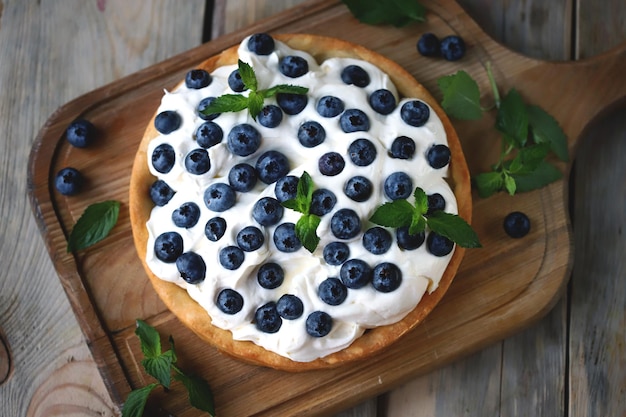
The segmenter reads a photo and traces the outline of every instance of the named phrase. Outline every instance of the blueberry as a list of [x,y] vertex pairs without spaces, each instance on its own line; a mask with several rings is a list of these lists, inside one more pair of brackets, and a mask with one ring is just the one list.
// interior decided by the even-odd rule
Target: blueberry
[[291,199],[295,199],[297,195],[297,187],[299,180],[298,176],[288,175],[278,180],[275,185],[274,192],[276,197],[279,202],[283,202]]
[[335,306],[340,304],[344,302],[348,295],[348,291],[345,285],[337,278],[328,278],[319,284],[318,289],[318,295],[321,300],[327,304]]
[[226,246],[220,250],[219,255],[219,261],[222,266],[226,269],[231,270],[235,270],[239,268],[245,259],[245,255],[242,249],[236,246]]
[[437,193],[432,193],[434,194],[427,195],[428,207],[426,215],[429,215],[437,211],[443,211],[446,206],[446,202],[444,198],[441,194]]
[[163,134],[168,134],[178,129],[182,123],[182,117],[175,111],[167,110],[160,113],[156,116],[154,121],[154,125],[157,131]]
[[247,192],[253,189],[256,184],[257,180],[257,175],[255,169],[250,165],[246,163],[240,163],[233,166],[229,172],[228,176],[228,180],[230,185],[235,191],[242,192]]
[[271,104],[263,107],[257,117],[257,121],[263,126],[269,128],[273,128],[278,126],[281,122],[283,118],[283,113],[280,107]]
[[362,111],[358,109],[346,109],[340,117],[340,125],[342,129],[345,133],[349,133],[359,131],[368,131],[370,128],[370,122],[368,116]]
[[377,155],[377,151],[375,145],[368,139],[361,138],[357,139],[350,144],[348,148],[348,153],[351,160],[355,165],[360,166],[367,166],[371,164],[375,159]]
[[304,308],[302,301],[297,296],[290,294],[283,294],[279,299],[276,305],[277,312],[283,319],[292,320],[299,318],[303,314]]
[[384,191],[386,196],[392,200],[404,199],[408,198],[411,194],[413,190],[413,184],[411,179],[406,173],[402,172],[395,172],[387,177],[384,183]]
[[530,220],[527,215],[519,211],[515,211],[510,213],[505,216],[503,224],[504,229],[507,234],[508,235],[513,238],[521,238],[525,236],[529,233],[531,225]]
[[276,100],[278,105],[286,114],[291,115],[295,115],[300,113],[306,106],[308,102],[308,98],[306,94],[282,93],[278,93],[276,96]]
[[363,176],[356,176],[349,179],[346,183],[344,187],[344,191],[345,195],[354,201],[359,202],[363,202],[369,199],[373,192],[373,185],[371,181]]
[[440,51],[440,40],[435,34],[431,33],[423,33],[419,39],[416,46],[418,52],[423,56],[430,57],[434,57],[439,55]]
[[362,241],[364,248],[368,251],[373,254],[378,255],[382,254],[386,252],[390,249],[392,242],[392,236],[386,229],[376,226],[369,229],[363,234]]
[[466,49],[465,43],[461,37],[455,35],[451,35],[442,39],[440,45],[440,52],[444,59],[451,61],[455,61],[461,59],[465,55]]
[[251,252],[256,250],[260,248],[263,244],[265,239],[263,234],[261,230],[254,226],[247,226],[238,233],[236,237],[237,244],[239,248],[246,252]]
[[238,69],[236,69],[229,74],[227,81],[230,88],[235,92],[242,92],[246,90],[245,84],[244,83],[241,77],[240,73]]
[[345,286],[352,289],[362,288],[369,283],[372,277],[372,270],[367,263],[359,259],[350,259],[343,264],[340,269],[340,279]]
[[262,332],[267,333],[276,333],[280,328],[282,324],[282,319],[278,313],[275,302],[269,302],[262,306],[257,309],[255,313],[255,324],[257,329]]
[[447,238],[434,232],[430,232],[427,238],[427,247],[430,253],[438,257],[442,257],[448,255],[452,250],[454,246],[453,242]]
[[190,284],[197,284],[203,281],[206,275],[206,265],[201,256],[194,252],[185,252],[176,259],[176,266],[183,280]]
[[307,73],[309,69],[307,60],[299,56],[292,55],[288,55],[281,58],[279,62],[279,71],[284,75],[291,78],[297,78]]
[[276,246],[279,251],[288,253],[298,251],[302,246],[301,242],[296,235],[294,223],[283,223],[274,230],[273,240]]
[[394,263],[384,262],[375,266],[372,275],[372,285],[378,292],[388,293],[398,289],[402,281],[402,274],[399,268]]
[[252,211],[252,216],[256,222],[263,226],[269,226],[277,224],[283,216],[284,210],[283,206],[281,205],[279,201],[271,197],[263,197],[254,204]]
[[270,184],[275,182],[289,173],[289,161],[285,155],[275,150],[271,150],[262,154],[258,159],[255,166],[259,179],[266,184]]
[[84,148],[90,146],[94,141],[97,135],[97,130],[93,124],[87,120],[83,119],[77,119],[68,126],[66,130],[66,138],[71,145],[80,148]]
[[335,266],[343,264],[349,257],[350,251],[348,245],[342,242],[332,242],[324,247],[323,254],[324,259],[327,264]]
[[180,234],[173,232],[166,232],[156,237],[154,244],[154,252],[156,257],[163,262],[168,263],[173,263],[183,252],[183,240]]
[[402,249],[409,250],[413,250],[419,248],[423,243],[425,239],[425,233],[424,231],[414,234],[409,234],[409,226],[402,226],[396,230],[396,238],[398,246]]
[[279,287],[283,283],[284,279],[284,271],[282,267],[276,263],[270,262],[262,265],[259,269],[257,273],[257,281],[260,286],[266,289],[274,289]]
[[446,145],[438,144],[430,147],[427,153],[427,159],[430,166],[435,169],[439,169],[444,167],[449,164],[451,158],[451,154],[449,149]]
[[333,322],[331,317],[329,314],[322,311],[314,311],[307,317],[306,322],[306,330],[309,335],[313,337],[323,337],[329,334],[332,329]]
[[269,35],[265,33],[259,33],[251,35],[248,41],[248,49],[252,52],[258,55],[267,55],[271,54],[274,50],[275,44],[273,38]]
[[221,127],[213,121],[208,121],[203,123],[196,129],[195,134],[195,138],[199,146],[203,148],[209,148],[218,144],[222,141],[224,135]]
[[345,106],[342,100],[337,97],[333,96],[324,96],[317,101],[316,109],[319,115],[326,118],[331,118],[337,116],[343,112]]
[[164,174],[169,172],[173,167],[175,163],[176,156],[174,148],[168,144],[161,144],[154,149],[151,157],[153,166],[156,171]]
[[196,225],[199,219],[200,215],[200,209],[196,203],[190,202],[186,202],[181,204],[178,208],[174,210],[171,217],[173,222],[177,227],[186,228],[190,228]]
[[156,205],[161,207],[166,205],[170,200],[174,196],[175,192],[165,181],[161,180],[157,180],[150,186],[150,195],[151,199]]
[[383,115],[387,115],[391,113],[395,109],[396,105],[396,101],[395,97],[392,92],[386,89],[380,89],[373,92],[369,97],[369,102],[372,109],[378,113]]
[[342,70],[341,77],[342,81],[346,84],[350,85],[350,84],[354,85],[358,87],[365,87],[370,84],[370,79],[369,75],[362,67],[355,65],[349,65]]
[[318,122],[314,121],[308,121],[299,126],[297,135],[300,143],[305,147],[310,148],[314,147],[320,144],[324,141],[326,137],[326,133],[324,129]]
[[228,210],[235,204],[236,196],[235,192],[229,185],[222,183],[214,183],[205,190],[204,197],[205,206],[211,210],[217,212],[222,212]]
[[205,236],[211,241],[215,242],[222,238],[225,233],[227,225],[226,221],[221,217],[213,217],[206,222],[205,229]]
[[67,167],[62,169],[56,174],[55,181],[55,187],[61,194],[69,196],[78,194],[81,190],[84,182],[84,178],[80,172],[76,169],[72,167]]
[[392,143],[390,150],[390,157],[398,159],[411,159],[414,155],[416,150],[416,146],[414,140],[406,136],[398,136]]
[[212,80],[212,76],[206,71],[202,69],[194,69],[187,72],[185,79],[185,83],[188,88],[193,89],[200,89],[205,87],[211,84]]
[[331,218],[331,231],[336,238],[343,239],[349,239],[353,238],[359,234],[361,227],[360,219],[357,213],[353,210],[344,208],[337,211]]
[[247,156],[257,151],[261,143],[261,135],[252,125],[245,123],[234,126],[227,135],[227,145],[231,153],[240,156]]
[[216,99],[216,97],[206,97],[200,101],[197,107],[197,111],[198,115],[201,119],[209,121],[214,119],[218,117],[221,113],[207,113],[207,109]]
[[319,158],[318,162],[318,166],[319,170],[323,175],[330,176],[334,176],[339,174],[343,170],[345,166],[345,162],[343,158],[339,153],[335,152],[329,152],[324,154]]
[[310,213],[318,216],[322,216],[330,212],[334,207],[337,201],[337,199],[334,193],[327,189],[315,189],[312,194],[312,198],[310,208]]
[[430,110],[429,106],[422,101],[418,100],[412,100],[403,104],[401,108],[401,119],[410,126],[419,127],[423,126],[428,120],[430,115]]
[[232,289],[227,289],[221,290],[217,297],[216,305],[223,313],[232,315],[237,313],[242,310],[244,304],[244,300],[240,293]]
[[204,174],[210,170],[211,164],[208,152],[203,148],[196,148],[187,154],[184,161],[186,170],[190,173],[196,175],[200,175]]

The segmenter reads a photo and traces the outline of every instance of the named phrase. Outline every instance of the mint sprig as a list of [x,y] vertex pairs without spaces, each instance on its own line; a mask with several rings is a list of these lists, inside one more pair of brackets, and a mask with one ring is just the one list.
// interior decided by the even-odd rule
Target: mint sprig
[[316,231],[321,221],[320,217],[314,214],[310,213],[310,209],[314,187],[313,181],[309,174],[305,170],[298,181],[296,197],[292,199],[282,202],[282,205],[297,212],[302,213],[302,215],[295,225],[295,231],[296,235],[303,245],[309,252],[313,253],[319,243],[320,239],[317,235]]
[[108,236],[108,235],[117,222],[119,214],[120,202],[111,200],[93,204],[87,207],[74,226],[69,236],[66,250],[68,253],[84,249],[99,242]]
[[203,114],[208,115],[227,112],[238,112],[248,108],[250,116],[255,120],[263,107],[265,99],[273,97],[279,93],[298,94],[303,95],[308,92],[308,88],[304,87],[286,84],[281,84],[262,90],[258,90],[258,82],[253,68],[248,64],[238,59],[238,70],[245,87],[248,91],[248,95],[238,94],[226,94],[216,97],[214,101],[201,111]]
[[391,24],[397,27],[401,27],[414,22],[424,22],[426,19],[426,9],[421,4],[414,0],[392,0],[383,2],[379,0],[341,0],[349,9],[352,14],[361,22],[366,24],[375,25]]
[[142,320],[136,320],[137,327],[135,333],[140,340],[144,358],[141,363],[148,374],[156,379],[159,383],[152,383],[146,386],[132,391],[127,398],[122,411],[122,417],[142,417],[146,403],[151,392],[160,385],[169,390],[172,378],[172,371],[174,371],[174,379],[182,382],[189,394],[190,404],[194,407],[206,412],[211,416],[215,416],[213,397],[211,390],[207,382],[200,377],[187,375],[175,365],[177,359],[173,337],[169,336],[170,350],[162,352],[160,336],[157,330]]
[[413,194],[414,198],[413,205],[405,199],[400,199],[385,203],[378,207],[370,218],[371,222],[382,226],[395,228],[404,227],[409,227],[409,234],[417,234],[428,228],[432,231],[445,237],[462,247],[469,248],[477,248],[482,246],[476,233],[464,219],[457,215],[438,210],[428,214],[428,198],[424,191],[417,186]]

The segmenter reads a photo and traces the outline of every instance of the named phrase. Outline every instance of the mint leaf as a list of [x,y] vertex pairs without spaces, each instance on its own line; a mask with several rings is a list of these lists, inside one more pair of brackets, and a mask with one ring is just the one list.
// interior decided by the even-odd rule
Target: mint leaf
[[116,201],[103,201],[105,202],[95,203],[87,207],[74,226],[68,239],[67,252],[79,251],[97,243],[106,238],[117,222],[119,214],[120,202]]
[[303,245],[309,252],[313,253],[319,243],[320,239],[315,232],[321,221],[320,217],[312,214],[303,214],[297,222],[295,228],[296,235]]
[[295,225],[295,231],[296,235],[306,249],[313,253],[320,240],[316,233],[317,228],[321,220],[318,215],[310,214],[310,209],[314,187],[313,180],[305,170],[298,181],[296,197],[280,203],[285,207],[303,214]]
[[516,183],[515,179],[508,174],[505,173],[504,178],[504,184],[505,188],[510,195],[514,195],[517,189]]
[[266,90],[262,90],[264,93],[264,97],[269,98],[274,96],[279,93],[295,94],[304,95],[308,92],[308,88],[304,87],[285,84],[279,84],[281,85],[274,86]]
[[153,389],[159,384],[153,383],[144,387],[131,391],[126,400],[123,406],[122,417],[141,417],[143,414],[147,400],[149,396]]
[[149,325],[144,320],[137,319],[136,322],[137,327],[136,328],[135,333],[139,338],[141,345],[141,349],[145,357],[151,358],[155,358],[161,355],[161,345],[159,333],[157,332],[155,328]]
[[437,80],[439,87],[443,94],[442,106],[446,113],[452,117],[462,120],[475,120],[481,118],[483,111],[480,105],[480,93],[478,85],[466,72],[461,70],[454,74],[442,77]]
[[496,116],[496,127],[509,141],[513,145],[518,148],[523,147],[526,143],[528,135],[528,115],[526,107],[521,96],[515,89],[511,89],[507,95],[502,100]]
[[414,208],[407,200],[401,199],[390,202],[384,203],[375,210],[369,220],[373,223],[383,226],[396,228],[404,226],[408,226],[412,223]]
[[428,209],[428,198],[426,194],[420,187],[416,187],[416,188],[413,194],[415,201],[414,205],[420,215],[427,213]]
[[424,6],[413,0],[394,0],[387,2],[382,2],[378,0],[341,0],[359,21],[366,24],[374,25],[391,24],[398,27],[403,26],[415,21],[424,22],[426,13]]
[[248,105],[249,113],[255,121],[259,113],[262,111],[264,99],[263,95],[254,91],[250,91],[248,98]]
[[466,248],[477,248],[482,247],[479,240],[478,236],[468,223],[464,219],[459,216],[441,211],[437,211],[428,216],[426,221],[427,225],[432,231],[441,235],[451,240],[460,246]]
[[503,175],[499,172],[487,172],[476,175],[473,179],[478,192],[479,196],[483,198],[486,198],[501,190],[504,185]]
[[249,99],[243,95],[237,94],[225,94],[215,98],[207,107],[202,110],[202,114],[209,115],[218,113],[233,112],[237,112],[248,108],[249,104]]
[[188,376],[182,373],[180,373],[174,377],[182,383],[188,391],[190,404],[195,408],[206,412],[215,417],[215,411],[213,395],[209,384],[203,379],[197,376]]
[[414,211],[409,228],[408,232],[412,235],[415,235],[425,230],[426,224],[426,218],[421,214],[416,211]]
[[310,204],[312,199],[314,184],[310,175],[305,171],[304,171],[298,182],[297,189],[297,196],[296,198],[307,203],[304,206],[303,212],[302,210],[301,213],[308,214],[310,209]]
[[526,174],[511,174],[515,181],[516,185],[516,192],[526,192],[541,188],[553,182],[562,178],[562,174],[560,170],[553,165],[543,160],[534,171]]
[[535,144],[537,145],[532,145],[521,148],[515,158],[508,165],[508,169],[511,173],[520,174],[529,173],[535,170],[548,154],[549,150],[549,144]]
[[567,137],[556,120],[547,112],[538,106],[529,106],[527,107],[531,135],[536,143],[546,143],[550,145],[550,148],[559,159],[565,162],[569,161]]
[[160,384],[167,388],[170,388],[171,376],[172,356],[164,354],[159,356],[150,358],[146,357],[141,362],[146,372],[147,373],[159,381]]
[[239,59],[238,62],[238,71],[243,83],[246,88],[252,91],[256,91],[258,87],[258,83],[253,68],[248,64]]

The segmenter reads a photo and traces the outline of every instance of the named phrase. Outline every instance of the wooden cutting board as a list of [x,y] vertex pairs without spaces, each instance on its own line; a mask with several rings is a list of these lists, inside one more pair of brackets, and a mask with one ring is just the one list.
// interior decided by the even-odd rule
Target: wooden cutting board
[[[357,22],[342,4],[333,0],[312,1],[243,30],[213,41],[85,95],[59,108],[42,128],[32,149],[28,170],[32,208],[54,264],[113,400],[121,405],[130,391],[152,381],[139,366],[142,356],[133,326],[138,317],[157,327],[164,339],[171,334],[175,340],[181,369],[194,370],[211,383],[219,416],[286,415],[320,415],[336,412],[508,336],[542,317],[558,299],[568,280],[573,257],[568,210],[568,177],[571,165],[561,164],[565,179],[535,192],[512,197],[502,194],[484,200],[474,196],[474,226],[485,248],[467,251],[458,274],[445,297],[425,322],[382,354],[361,363],[330,370],[291,374],[243,364],[215,351],[181,325],[162,304],[151,287],[134,250],[128,215],[128,184],[134,154],[146,124],[159,103],[164,88],[171,88],[196,64],[255,32],[312,33],[338,37],[364,45],[402,64],[440,100],[436,79],[463,69],[478,80],[486,105],[492,102],[484,65],[490,61],[502,93],[514,86],[529,103],[541,105],[560,122],[569,139],[571,156],[586,125],[603,111],[626,96],[626,44],[595,59],[573,63],[548,63],[522,57],[492,41],[453,0],[422,1],[429,9],[427,22],[402,28],[366,26]],[[66,254],[67,235],[87,205],[109,199],[123,202],[119,222],[106,240],[78,254]],[[500,139],[493,128],[494,114],[486,114],[481,121],[455,122],[472,173],[481,172],[497,159]],[[457,33],[469,44],[466,58],[455,63],[420,57],[414,47],[420,35],[430,30],[441,36]],[[201,414],[189,406],[181,386],[175,384],[170,392],[157,391],[150,415],[192,416]],[[86,149],[73,148],[62,138],[66,126],[79,116],[89,119],[103,132],[96,146]],[[53,191],[52,178],[60,168],[73,165],[88,177],[87,191],[75,197],[64,197]],[[533,226],[530,234],[521,240],[510,239],[502,230],[502,218],[513,209],[528,213]]]

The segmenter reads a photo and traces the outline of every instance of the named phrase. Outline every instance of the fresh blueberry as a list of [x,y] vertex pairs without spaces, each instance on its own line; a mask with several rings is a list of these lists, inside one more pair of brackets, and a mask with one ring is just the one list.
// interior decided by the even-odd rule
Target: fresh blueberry
[[384,183],[384,191],[387,197],[393,200],[404,199],[408,198],[411,194],[413,190],[413,184],[411,179],[406,173],[402,172],[395,172],[388,176]]
[[212,76],[206,71],[202,69],[194,69],[187,72],[185,79],[185,83],[188,88],[193,89],[200,89],[205,87],[211,84],[212,80]]
[[440,51],[443,58],[449,61],[456,61],[460,59],[465,55],[466,49],[465,43],[461,37],[455,35],[451,35],[442,39],[440,45]]
[[235,191],[242,192],[247,192],[253,189],[257,181],[257,175],[255,169],[250,165],[246,163],[240,163],[233,166],[229,172],[228,176],[228,180],[230,185]]
[[259,179],[266,184],[272,184],[289,173],[289,159],[282,153],[274,150],[270,150],[262,154],[258,159],[255,166]]
[[360,166],[367,166],[371,164],[375,159],[377,155],[377,151],[375,146],[369,139],[361,138],[357,139],[350,144],[348,148],[348,153],[351,160],[355,165]]
[[331,218],[331,231],[336,238],[343,239],[351,239],[358,235],[361,229],[361,224],[359,216],[354,210],[345,208],[337,211]]
[[226,230],[227,224],[224,218],[220,217],[213,217],[206,222],[205,229],[205,236],[211,241],[215,242],[219,240],[224,235]]
[[166,232],[156,237],[154,244],[154,252],[156,257],[163,262],[168,263],[174,263],[179,256],[183,253],[183,240],[180,234],[173,232]]
[[324,259],[327,264],[335,266],[343,264],[348,258],[350,254],[350,251],[348,245],[342,242],[332,242],[324,247],[323,254]]
[[259,269],[257,273],[257,281],[260,286],[266,289],[274,289],[279,287],[283,283],[284,279],[284,271],[282,267],[276,263],[270,262],[262,265]]
[[346,183],[344,187],[344,191],[345,195],[354,201],[359,202],[363,202],[369,199],[373,192],[373,185],[371,181],[363,176],[356,176],[349,179]]
[[321,300],[327,304],[335,306],[340,304],[344,302],[348,294],[348,291],[345,285],[337,278],[328,278],[319,284],[318,289],[318,295]]
[[451,157],[450,149],[445,145],[441,144],[437,144],[429,148],[427,155],[427,159],[430,166],[435,169],[439,169],[444,167],[450,163]]
[[275,43],[272,37],[265,33],[259,33],[251,35],[248,41],[248,49],[252,52],[258,55],[269,55],[274,51]]
[[349,65],[342,70],[341,77],[342,81],[346,84],[350,85],[354,85],[358,87],[366,87],[370,82],[370,78],[368,73],[361,67],[357,65]]
[[263,234],[261,230],[254,226],[247,226],[238,233],[236,237],[237,244],[243,251],[247,252],[251,252],[256,250],[260,248],[264,243],[265,239]]
[[333,322],[331,317],[328,313],[321,311],[314,311],[307,317],[306,322],[306,330],[309,335],[313,337],[323,337],[329,334],[332,329]]
[[174,196],[175,192],[165,181],[161,180],[157,180],[150,186],[150,195],[151,199],[156,205],[161,207],[166,205],[170,200]]
[[278,93],[276,96],[276,100],[278,105],[282,110],[285,113],[289,115],[295,115],[300,113],[306,106],[308,102],[308,98],[306,94],[282,93]]
[[299,56],[292,55],[288,55],[281,58],[279,62],[279,71],[284,75],[290,78],[297,78],[307,73],[309,69],[307,60]]
[[263,126],[269,128],[274,128],[278,126],[281,122],[283,118],[283,113],[280,107],[271,104],[263,107],[257,117],[257,121]]
[[527,215],[519,211],[515,211],[510,213],[505,216],[503,224],[504,229],[507,234],[508,235],[513,238],[521,238],[525,236],[529,233],[531,225],[530,220]]
[[216,119],[221,113],[208,113],[207,109],[216,99],[216,97],[206,97],[200,101],[197,107],[197,113],[200,118],[208,121]]
[[304,147],[311,148],[316,146],[320,144],[324,141],[326,137],[326,133],[322,125],[315,121],[306,121],[299,127],[297,135],[300,142]]
[[401,119],[410,126],[419,127],[423,126],[428,120],[430,116],[430,110],[429,106],[422,101],[418,100],[412,100],[403,104],[401,108]]
[[252,211],[252,216],[261,226],[269,226],[277,224],[283,216],[284,210],[283,206],[281,205],[279,201],[271,197],[263,197],[254,204]]
[[228,185],[224,183],[214,183],[205,190],[204,199],[205,205],[211,210],[217,212],[222,212],[228,210],[235,204],[236,194],[234,190]]
[[396,230],[396,238],[398,246],[402,249],[409,250],[413,250],[419,248],[423,243],[425,239],[425,233],[424,231],[414,234],[409,234],[409,226],[402,226]]
[[239,156],[247,156],[257,151],[261,143],[261,135],[252,125],[245,123],[234,126],[227,135],[227,146],[232,153]]
[[177,227],[186,228],[190,228],[196,225],[199,219],[200,215],[200,209],[196,203],[190,202],[186,202],[181,204],[178,208],[174,210],[171,217],[173,222]]
[[418,52],[423,56],[430,57],[434,57],[439,55],[440,51],[440,40],[435,34],[431,33],[423,33],[419,39],[416,46]]
[[346,109],[340,117],[340,125],[342,129],[345,133],[349,133],[359,131],[368,131],[370,128],[370,122],[367,114],[362,111],[358,109]]
[[402,282],[402,274],[399,268],[395,264],[388,262],[384,262],[375,266],[372,275],[372,285],[378,292],[388,293],[398,289]]
[[312,198],[310,208],[310,213],[318,216],[322,216],[330,212],[334,207],[337,201],[337,199],[334,193],[327,189],[322,188],[314,190],[312,194]]
[[77,119],[70,124],[66,130],[66,138],[71,145],[80,148],[84,148],[90,146],[94,141],[97,135],[97,130],[93,124],[89,121],[84,119]]
[[340,279],[345,286],[352,289],[358,289],[363,287],[369,283],[372,277],[372,270],[368,264],[362,260],[358,259],[350,259],[343,264],[340,269]]
[[345,162],[343,158],[339,153],[335,152],[329,152],[324,154],[319,158],[318,163],[318,167],[321,174],[328,176],[334,176],[339,174],[343,170],[345,166]]
[[427,247],[431,254],[436,256],[441,257],[448,255],[452,250],[454,246],[453,242],[447,238],[434,232],[429,232],[427,239]]
[[279,202],[283,202],[291,199],[295,199],[297,195],[297,188],[299,180],[298,176],[288,175],[278,180],[275,185],[274,192],[276,197]]
[[185,252],[176,258],[176,266],[183,280],[190,284],[197,284],[203,281],[206,275],[206,265],[201,256],[194,252]]
[[369,229],[363,234],[362,241],[364,248],[368,251],[373,254],[378,255],[382,254],[386,252],[390,249],[392,242],[392,236],[386,229],[376,226]]
[[222,141],[224,135],[221,127],[213,121],[208,121],[203,123],[196,129],[195,136],[197,142],[200,147],[205,148],[209,148],[216,145]]
[[230,73],[227,80],[229,86],[233,92],[242,92],[246,90],[245,84],[244,83],[241,77],[240,73],[238,69],[236,69]]
[[242,249],[236,246],[226,246],[220,250],[219,255],[219,261],[222,266],[226,269],[231,270],[235,270],[239,268],[242,264],[245,258],[245,255]]
[[187,154],[184,161],[186,170],[190,173],[196,175],[200,175],[204,174],[210,170],[211,166],[209,155],[206,149],[202,148],[196,148]]
[[406,136],[398,136],[392,143],[390,150],[390,157],[398,159],[411,159],[414,155],[416,150],[416,146],[414,140]]
[[317,101],[316,109],[319,115],[326,118],[331,118],[336,116],[342,113],[345,107],[343,101],[337,97],[333,96],[324,96]]
[[237,313],[242,310],[244,304],[244,300],[240,293],[232,289],[227,289],[221,290],[217,297],[216,305],[223,313],[232,315]]
[[372,109],[378,113],[383,115],[387,115],[391,113],[395,109],[396,105],[396,101],[395,97],[392,92],[386,89],[380,89],[373,92],[369,97],[369,102]]
[[297,296],[290,294],[283,294],[279,299],[276,305],[277,310],[279,315],[284,319],[289,320],[293,320],[299,318],[303,314],[304,308],[302,301]]
[[294,223],[283,223],[274,230],[273,240],[276,246],[279,251],[288,253],[298,251],[302,246],[301,242],[296,235]]
[[162,134],[168,134],[178,129],[182,123],[182,117],[175,111],[167,110],[160,113],[155,117],[154,124],[156,130]]
[[78,194],[81,190],[84,182],[84,178],[80,172],[76,169],[72,167],[67,167],[62,169],[56,174],[55,181],[55,187],[61,194],[69,196]]
[[255,313],[255,324],[257,329],[262,332],[267,333],[276,333],[280,328],[282,324],[282,319],[278,313],[275,302],[269,302],[264,305],[258,308]]
[[153,166],[156,171],[164,174],[169,172],[173,167],[175,163],[176,155],[174,148],[170,144],[163,144],[159,145],[154,149],[151,157]]
[[446,206],[446,202],[444,198],[440,193],[434,193],[427,196],[428,206],[427,213],[425,214],[429,215],[437,211],[443,211]]

